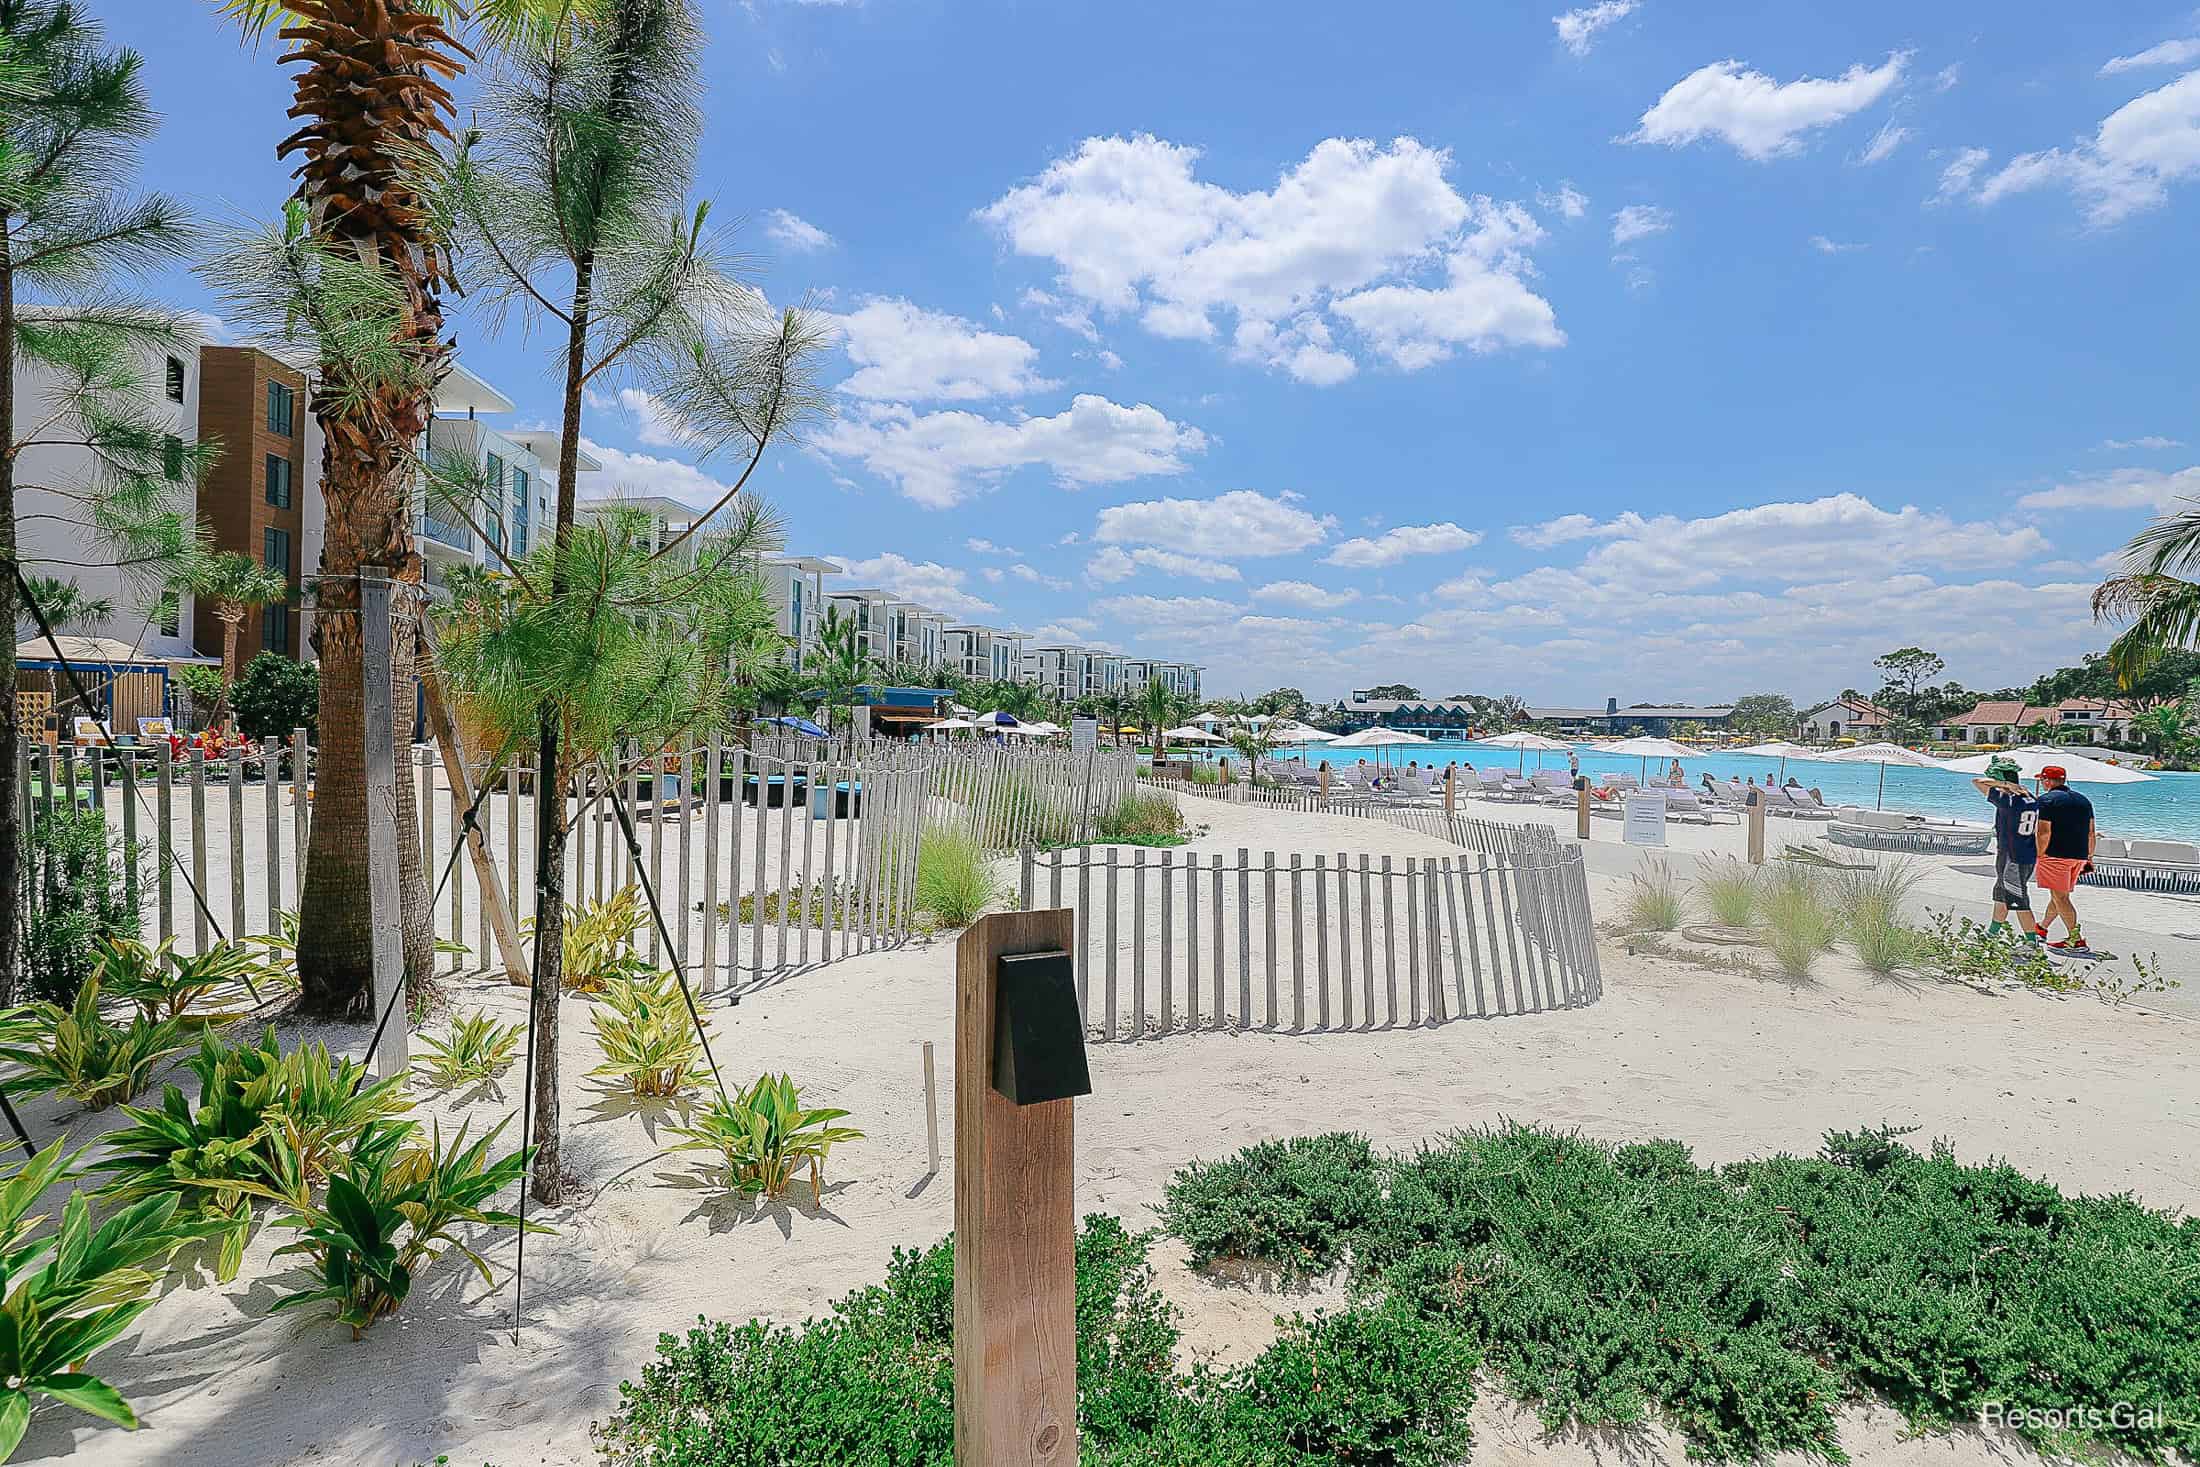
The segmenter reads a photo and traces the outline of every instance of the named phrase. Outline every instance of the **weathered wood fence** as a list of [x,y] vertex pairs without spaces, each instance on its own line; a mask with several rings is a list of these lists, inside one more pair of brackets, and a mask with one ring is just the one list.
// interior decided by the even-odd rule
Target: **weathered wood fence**
[[1553,847],[1402,859],[1351,854],[1279,857],[1242,848],[1233,857],[1099,846],[1022,854],[1021,896],[1025,906],[1071,906],[1077,913],[1075,955],[1079,996],[1090,1032],[1099,1039],[1141,1038],[1202,1029],[1320,1031],[1414,1026],[1580,1006],[1601,996],[1601,978],[1581,854]]

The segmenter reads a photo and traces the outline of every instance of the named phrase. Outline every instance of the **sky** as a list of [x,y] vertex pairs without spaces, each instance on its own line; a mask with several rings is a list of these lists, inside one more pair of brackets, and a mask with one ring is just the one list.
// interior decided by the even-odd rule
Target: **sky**
[[[1210,694],[1293,686],[1323,699],[1384,681],[1558,703],[1714,700],[1771,690],[1808,702],[1876,682],[1874,656],[1920,643],[1971,687],[2016,685],[2107,643],[2087,596],[2149,514],[2200,493],[2193,345],[2200,322],[2200,13],[2184,5],[1788,6],[1672,0],[1340,6],[1284,0],[696,0],[710,35],[698,197],[731,219],[766,296],[830,314],[833,413],[756,476],[789,525],[789,547],[959,617],[1127,652],[1202,661]],[[291,128],[280,44],[243,47],[203,0],[92,0],[114,40],[140,48],[163,124],[145,178],[226,223],[273,217],[291,184],[272,147]],[[641,381],[598,394],[583,434],[608,469],[583,489],[708,500],[731,469],[683,451]],[[458,307],[452,313],[462,360],[520,404],[515,425],[552,421],[558,384],[547,346]],[[210,306],[204,285],[180,270],[158,285],[178,301]]]

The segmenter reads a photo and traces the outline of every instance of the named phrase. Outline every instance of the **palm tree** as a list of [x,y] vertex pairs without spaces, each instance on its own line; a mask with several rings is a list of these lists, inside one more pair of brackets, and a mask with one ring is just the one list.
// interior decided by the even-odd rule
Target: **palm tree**
[[[114,605],[109,597],[88,597],[73,580],[46,576],[33,576],[26,579],[25,586],[30,599],[44,614],[47,624],[57,632],[103,624],[113,617]],[[26,628],[35,629],[35,618],[30,615],[26,614],[18,623],[18,635],[28,635]]]
[[[0,0],[0,623],[15,628],[25,612],[19,579],[33,562],[18,548],[18,493],[29,488],[74,503],[120,574],[154,588],[188,537],[180,492],[204,470],[205,450],[194,444],[169,454],[167,424],[147,406],[160,401],[163,358],[192,351],[192,334],[178,315],[131,304],[120,291],[129,277],[177,260],[190,245],[189,222],[179,205],[160,195],[136,195],[128,188],[136,144],[155,130],[135,52],[104,50],[98,25],[75,0]],[[0,991],[13,983],[19,949],[25,813],[16,714],[16,639],[0,644],[0,800]],[[89,463],[97,468],[80,478],[37,479],[38,465]],[[39,372],[38,396],[26,394],[26,368]],[[24,453],[38,446],[78,450],[53,454]]]
[[842,733],[840,711],[852,705],[855,690],[871,676],[872,664],[861,630],[852,616],[843,616],[837,607],[828,607],[819,629],[819,658],[812,675],[822,692],[821,702],[833,715],[833,730]]
[[2200,582],[2189,578],[2200,569],[2200,500],[2188,500],[2185,508],[2162,514],[2127,545],[2124,572],[2104,581],[2095,591],[2092,606],[2097,619],[2128,624],[2108,648],[2108,663],[2120,686],[2130,687],[2169,651],[2200,646]]
[[[449,282],[444,240],[421,175],[454,105],[448,86],[472,56],[446,26],[470,15],[476,35],[493,45],[540,38],[581,5],[569,0],[216,0],[249,41],[277,28],[291,47],[281,61],[297,66],[292,114],[303,124],[277,146],[278,157],[299,157],[297,200],[312,238],[393,282],[406,302],[392,341],[416,369],[370,376],[343,353],[322,354],[312,404],[326,442],[322,486],[327,516],[312,637],[320,662],[319,759],[296,959],[307,1010],[325,1015],[360,1011],[371,995],[373,913],[368,899],[361,638],[357,614],[359,568],[385,565],[398,581],[417,584],[422,576],[412,538],[415,450],[433,414],[434,386],[449,364],[438,294]],[[396,794],[402,930],[408,978],[425,979],[432,964],[433,942],[411,781],[400,779]],[[400,708],[410,703],[416,645],[409,612],[393,639],[393,697]]]
[[1148,728],[1152,747],[1157,759],[1162,755],[1162,731],[1174,721],[1181,710],[1181,701],[1175,693],[1159,680],[1149,680],[1145,685],[1140,702],[1140,713]]
[[249,612],[288,602],[292,588],[283,570],[264,566],[239,552],[220,552],[207,555],[184,572],[184,583],[194,596],[212,602],[214,615],[223,627],[221,690],[213,720],[219,723],[238,672],[238,651],[242,622]]

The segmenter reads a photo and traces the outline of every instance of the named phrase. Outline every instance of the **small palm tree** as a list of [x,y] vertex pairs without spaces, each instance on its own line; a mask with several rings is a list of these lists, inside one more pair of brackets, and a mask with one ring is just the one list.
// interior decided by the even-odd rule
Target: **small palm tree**
[[[44,615],[47,623],[57,634],[99,625],[109,620],[115,608],[108,597],[88,597],[74,581],[62,578],[35,576],[27,578],[26,584],[31,600]],[[36,631],[36,618],[26,613],[23,627],[19,627],[19,634],[28,635]]]
[[284,572],[265,566],[238,552],[219,552],[207,555],[185,573],[185,583],[193,595],[213,602],[214,615],[224,628],[220,697],[215,710],[215,721],[219,723],[238,672],[238,651],[242,622],[249,612],[288,601],[292,589]]
[[1162,753],[1162,731],[1174,721],[1181,710],[1180,701],[1175,693],[1159,680],[1149,680],[1145,686],[1140,702],[1140,714],[1148,729],[1151,744],[1157,757]]

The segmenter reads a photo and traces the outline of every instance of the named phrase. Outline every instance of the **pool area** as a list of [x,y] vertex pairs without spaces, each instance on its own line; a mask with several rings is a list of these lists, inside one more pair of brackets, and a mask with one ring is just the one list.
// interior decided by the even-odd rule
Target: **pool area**
[[[2092,800],[2102,831],[2116,836],[2200,840],[2200,773],[2156,773],[2151,782],[2113,785],[2079,784],[2072,786]],[[1987,818],[1987,805],[1971,784],[1972,776],[1925,768],[1888,767],[1885,772],[1885,809],[1977,821]],[[1334,768],[1365,756],[1372,763],[1437,765],[1472,764],[1478,768],[1520,769],[1520,752],[1460,743],[1432,743],[1327,754],[1322,745],[1278,747],[1276,755],[1317,764],[1327,758]],[[1784,776],[1820,790],[1828,805],[1853,804],[1870,810],[1878,800],[1880,769],[1877,765],[1789,759]],[[1681,760],[1689,784],[1696,785],[1705,772],[1716,778],[1764,779],[1780,775],[1780,760],[1735,754],[1709,753]],[[1604,754],[1577,745],[1583,771],[1593,778],[1606,773],[1640,774],[1644,764],[1637,758]],[[1524,768],[1565,768],[1565,754],[1528,752]],[[1669,761],[1652,761],[1649,772],[1662,774]]]

